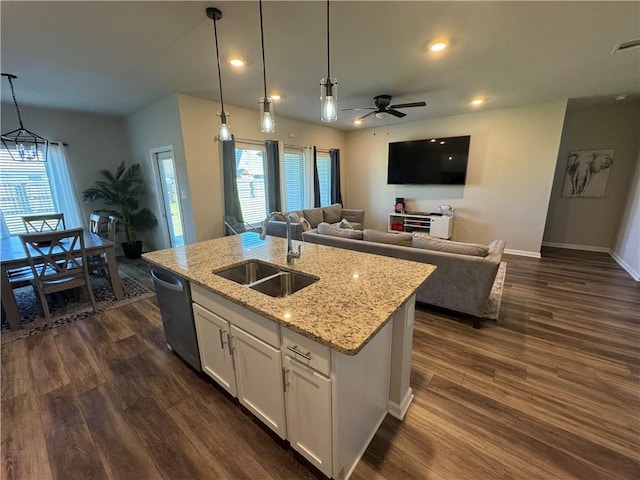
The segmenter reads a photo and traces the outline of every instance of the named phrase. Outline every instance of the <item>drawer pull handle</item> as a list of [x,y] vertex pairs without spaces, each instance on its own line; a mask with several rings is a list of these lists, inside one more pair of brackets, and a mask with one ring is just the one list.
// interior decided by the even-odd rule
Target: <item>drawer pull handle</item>
[[308,361],[311,361],[311,353],[310,351],[306,353],[306,354],[297,350],[298,346],[296,345],[291,346],[287,345],[287,349],[293,352],[293,353],[302,357]]
[[219,329],[219,333],[220,343],[221,349],[224,350],[225,344],[228,343],[224,341],[223,336],[223,330],[221,329]]

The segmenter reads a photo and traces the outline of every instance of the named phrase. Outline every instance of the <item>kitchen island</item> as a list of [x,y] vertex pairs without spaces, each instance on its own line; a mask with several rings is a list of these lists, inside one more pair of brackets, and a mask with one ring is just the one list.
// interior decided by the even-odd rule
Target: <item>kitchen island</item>
[[[415,291],[436,268],[430,265],[319,245],[293,242],[301,247],[301,257],[292,265],[286,265],[286,240],[277,236],[259,240],[258,234],[247,233],[145,254],[144,259],[181,277],[191,284],[193,308],[203,370],[273,430],[328,476],[337,479],[348,478],[387,412],[402,419],[413,397],[409,382]],[[213,273],[252,260],[261,261],[285,271],[299,272],[317,281],[288,296],[273,297]]]

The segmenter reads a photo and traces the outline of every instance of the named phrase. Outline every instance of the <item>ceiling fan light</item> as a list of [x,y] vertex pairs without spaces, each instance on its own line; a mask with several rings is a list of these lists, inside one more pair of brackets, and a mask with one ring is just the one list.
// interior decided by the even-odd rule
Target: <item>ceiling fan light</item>
[[337,80],[334,78],[327,78],[322,79],[320,84],[321,96],[321,122],[333,122],[337,120]]
[[272,100],[270,97],[261,97],[259,100],[260,109],[261,125],[261,133],[271,133],[275,132],[275,124]]

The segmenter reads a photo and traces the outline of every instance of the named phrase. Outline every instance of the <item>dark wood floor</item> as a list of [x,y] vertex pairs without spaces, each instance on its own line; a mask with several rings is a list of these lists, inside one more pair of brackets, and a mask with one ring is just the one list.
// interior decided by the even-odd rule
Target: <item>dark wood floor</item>
[[[541,260],[509,256],[501,314],[498,322],[485,322],[481,330],[474,330],[469,323],[438,311],[417,310],[411,382],[417,397],[403,422],[387,417],[353,475],[353,479],[487,479],[514,478],[639,479],[640,473],[640,287],[608,255],[548,249]],[[272,479],[324,478],[218,388],[197,375],[166,349],[158,310],[154,299],[142,301],[2,346],[2,446],[2,478],[35,479]],[[138,265],[127,263],[122,268],[148,282]]]

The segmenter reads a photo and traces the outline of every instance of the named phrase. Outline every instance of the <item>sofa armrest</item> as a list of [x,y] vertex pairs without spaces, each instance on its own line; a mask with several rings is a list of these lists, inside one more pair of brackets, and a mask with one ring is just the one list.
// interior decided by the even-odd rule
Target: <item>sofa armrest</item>
[[[270,220],[267,225],[266,234],[272,236],[276,236],[286,238],[286,228],[287,224],[285,221],[275,220]],[[290,227],[291,239],[296,240],[302,240],[302,225],[298,223],[291,222]]]
[[352,222],[359,223],[364,230],[364,221],[365,211],[356,209],[346,209],[342,208],[342,218],[352,223]]

